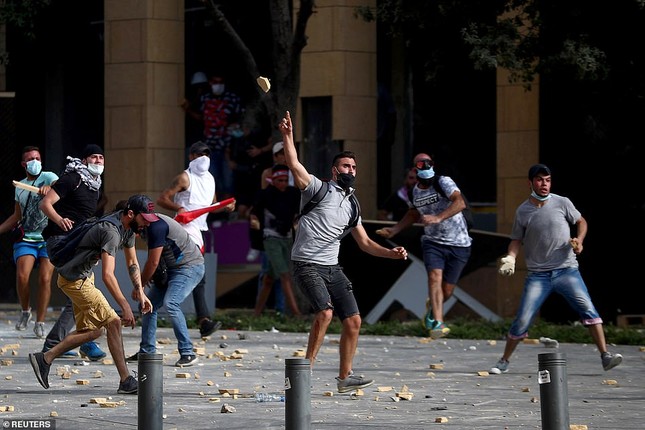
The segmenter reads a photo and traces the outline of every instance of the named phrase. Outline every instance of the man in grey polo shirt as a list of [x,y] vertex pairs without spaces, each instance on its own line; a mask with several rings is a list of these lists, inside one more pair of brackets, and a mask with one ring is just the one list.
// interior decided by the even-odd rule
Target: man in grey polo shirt
[[[353,186],[357,169],[354,152],[344,151],[333,158],[331,176],[327,193],[313,209],[300,217],[292,252],[292,260],[294,264],[294,278],[311,303],[315,315],[309,337],[306,355],[312,367],[322,344],[328,327],[335,312],[342,321],[342,326],[339,351],[340,355],[339,374],[337,378],[337,390],[342,393],[370,386],[374,381],[352,373],[352,364],[357,345],[361,322],[358,306],[352,291],[352,285],[337,262],[341,239],[350,232],[361,250],[375,256],[394,259],[407,259],[407,251],[402,247],[387,249],[371,240],[363,227],[359,215],[356,226],[351,222],[358,205],[352,202]],[[326,185],[318,178],[309,174],[305,167],[299,162],[294,143],[291,117],[288,110],[279,125],[283,139],[286,162],[293,174],[295,186],[301,190],[301,210]]]

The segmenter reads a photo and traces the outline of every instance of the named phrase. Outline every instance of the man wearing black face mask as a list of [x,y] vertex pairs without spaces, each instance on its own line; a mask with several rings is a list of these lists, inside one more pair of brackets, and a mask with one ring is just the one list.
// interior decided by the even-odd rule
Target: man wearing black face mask
[[[357,169],[354,152],[344,151],[334,157],[332,169],[332,177],[327,195],[310,211],[300,217],[291,256],[294,266],[294,280],[308,298],[315,313],[309,337],[306,355],[312,367],[323,341],[327,329],[335,313],[342,320],[342,327],[339,352],[340,356],[339,375],[336,379],[338,392],[343,393],[370,386],[374,381],[352,373],[352,364],[357,345],[361,322],[360,312],[352,291],[352,285],[337,262],[341,239],[350,231],[361,250],[375,256],[394,259],[407,259],[407,251],[402,247],[386,249],[369,238],[359,218],[356,227],[347,229],[353,211],[349,196],[354,192],[353,186]],[[286,162],[293,174],[295,186],[301,190],[301,208],[314,197],[325,184],[318,178],[310,174],[298,159],[293,138],[291,116],[287,111],[279,126],[283,139]]]
[[[415,156],[414,163],[417,173],[417,185],[413,188],[411,206],[405,216],[394,226],[381,229],[380,234],[389,239],[416,222],[424,223],[424,233],[421,238],[424,261],[428,275],[428,285],[429,297],[426,303],[427,311],[424,321],[425,328],[429,330],[431,337],[436,338],[445,336],[451,331],[444,322],[443,305],[444,301],[451,297],[458,281],[471,253],[472,239],[469,235],[465,218],[461,213],[466,205],[459,189],[453,180],[446,176],[435,177],[434,162],[428,154],[420,153]],[[444,193],[438,191],[439,186]]]

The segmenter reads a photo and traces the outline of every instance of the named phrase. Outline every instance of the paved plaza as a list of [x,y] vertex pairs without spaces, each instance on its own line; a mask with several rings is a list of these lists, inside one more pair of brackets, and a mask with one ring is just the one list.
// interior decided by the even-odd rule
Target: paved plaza
[[[566,358],[564,393],[568,398],[568,407],[560,406],[568,414],[570,424],[593,430],[645,429],[645,353],[637,346],[612,346],[610,350],[624,354],[623,364],[608,372],[603,371],[598,353],[592,344],[561,344],[557,350],[539,344],[521,344],[514,355],[508,374],[490,375],[486,373],[502,354],[505,341],[438,339],[361,335],[354,364],[355,372],[375,380],[374,385],[364,389],[362,394],[336,392],[339,335],[328,335],[311,377],[311,429],[541,429],[541,390],[538,381],[538,354],[553,352],[564,353]],[[198,338],[198,330],[191,329],[199,356],[199,364],[186,368],[173,367],[177,359],[176,342],[171,329],[158,329],[159,353],[163,353],[163,429],[285,429],[285,402],[257,403],[253,395],[257,392],[281,393],[285,391],[285,360],[304,354],[307,337],[306,333],[293,333],[221,330],[205,341]],[[41,350],[43,341],[36,338],[31,329],[19,332],[14,329],[17,312],[1,312],[0,317],[0,420],[4,428],[24,428],[25,422],[55,426],[57,430],[139,429],[139,415],[151,411],[138,411],[138,396],[117,394],[118,376],[114,365],[109,362],[89,362],[82,359],[58,359],[53,363],[48,391],[40,386],[29,363],[28,353]],[[129,356],[138,350],[140,327],[124,330],[125,353]],[[103,335],[99,340],[101,348],[107,351],[107,341]],[[129,363],[130,371],[137,372],[137,363]]]

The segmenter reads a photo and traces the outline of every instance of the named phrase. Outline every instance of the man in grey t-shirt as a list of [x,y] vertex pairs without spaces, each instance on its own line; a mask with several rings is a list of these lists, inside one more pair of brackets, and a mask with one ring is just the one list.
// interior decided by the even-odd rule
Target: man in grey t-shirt
[[[315,314],[309,337],[306,355],[312,367],[324,339],[325,334],[335,312],[342,321],[339,373],[337,380],[338,391],[342,393],[366,387],[375,382],[353,373],[352,364],[358,341],[361,319],[351,284],[338,264],[338,256],[341,239],[350,232],[361,250],[375,256],[396,259],[407,259],[407,251],[402,247],[386,249],[369,238],[359,219],[354,227],[349,226],[355,209],[350,199],[357,170],[355,156],[352,152],[344,151],[334,157],[328,192],[312,210],[300,217],[291,257],[294,264],[294,279],[310,301]],[[295,147],[290,115],[287,111],[279,126],[283,139],[286,162],[293,174],[295,186],[301,190],[301,209],[325,185],[321,180],[310,174],[299,161]]]
[[[551,293],[560,294],[578,314],[583,325],[587,327],[601,356],[601,362],[605,372],[622,363],[622,355],[608,352],[601,318],[596,309],[578,269],[577,256],[583,251],[583,242],[587,233],[587,222],[568,198],[551,193],[551,171],[545,164],[535,164],[529,170],[528,175],[530,195],[516,210],[507,253],[500,261],[499,273],[504,276],[512,276],[515,270],[515,260],[523,243],[528,271],[519,308],[509,331],[503,355],[494,367],[489,370],[494,375],[508,372],[510,357],[521,340],[527,337],[529,327],[540,308]],[[570,234],[572,224],[577,228],[576,236],[571,239]]]
[[[99,337],[105,328],[109,349],[120,377],[118,394],[136,394],[138,390],[138,381],[129,374],[124,352],[121,331],[123,326],[135,328],[136,320],[129,303],[125,297],[114,273],[116,253],[123,248],[130,278],[144,314],[152,311],[152,304],[143,291],[139,266],[134,246],[136,226],[146,226],[159,220],[147,207],[132,206],[125,210],[116,212],[101,219],[84,234],[72,258],[58,268],[57,286],[68,296],[72,303],[75,317],[76,330],[69,333],[58,343],[46,352],[40,352],[29,354],[30,361],[39,382],[45,389],[49,388],[48,375],[53,360],[70,350]],[[112,308],[101,291],[95,287],[93,267],[100,261],[102,269],[102,278],[108,290],[121,308],[121,316]]]

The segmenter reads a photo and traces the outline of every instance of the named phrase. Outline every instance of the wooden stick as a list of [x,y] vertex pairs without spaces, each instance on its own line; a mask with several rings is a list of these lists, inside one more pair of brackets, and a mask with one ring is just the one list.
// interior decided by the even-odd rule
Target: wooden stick
[[31,192],[38,193],[39,191],[39,187],[34,186],[30,185],[17,181],[13,180],[12,182],[15,187],[24,189]]

